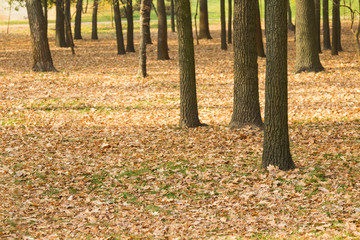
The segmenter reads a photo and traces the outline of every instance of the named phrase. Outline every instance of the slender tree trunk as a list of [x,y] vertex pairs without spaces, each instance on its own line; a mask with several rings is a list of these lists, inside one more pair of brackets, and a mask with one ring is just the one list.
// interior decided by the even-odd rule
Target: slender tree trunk
[[338,25],[338,39],[339,37],[338,42],[338,51],[343,51],[343,50],[341,42],[341,23],[340,12],[340,8],[339,6],[339,10]]
[[32,48],[33,52],[33,60],[34,62],[32,67],[33,71],[39,71],[44,72],[53,71],[57,71],[53,65],[46,32],[45,27],[46,26],[41,4],[41,2],[37,0],[26,0],[26,7],[28,15],[31,35]]
[[175,19],[174,4],[174,0],[171,0],[171,26],[172,32],[175,32]]
[[175,0],[175,4],[177,20],[178,41],[179,45],[179,56],[180,78],[180,127],[196,127],[201,125],[198,115],[197,98],[196,90],[195,69],[194,49],[191,18],[190,4],[190,0]]
[[145,15],[145,22],[146,20],[144,27],[146,42],[146,44],[152,44],[150,28],[151,12],[152,0],[150,0],[149,5],[150,6],[146,8]]
[[296,61],[295,72],[297,73],[305,71],[306,72],[316,72],[323,71],[324,69],[320,62],[318,48],[318,44],[316,36],[315,12],[314,0],[296,0]]
[[321,26],[320,22],[321,18],[320,13],[321,5],[320,0],[316,0],[314,1],[315,7],[315,13],[316,31],[316,37],[318,52],[321,53],[321,48],[320,31],[321,33],[320,26]]
[[126,51],[129,52],[135,52],[134,43],[134,33],[133,35],[134,30],[133,17],[133,13],[132,0],[127,0],[126,17],[127,15],[127,42]]
[[228,0],[228,44],[232,44],[232,0]]
[[147,58],[146,53],[146,38],[145,27],[148,21],[146,19],[148,15],[146,13],[150,7],[151,5],[151,0],[142,0],[140,6],[140,42],[139,61],[139,75],[143,77],[144,79],[147,75],[146,62]]
[[56,3],[56,26],[55,45],[58,47],[66,47],[65,36],[65,28],[64,9],[64,0],[57,0]]
[[121,20],[121,15],[119,5],[119,0],[113,0],[114,14],[116,31],[117,45],[117,50],[119,55],[123,55],[126,54],[124,43],[122,27]]
[[81,20],[82,10],[83,0],[77,0],[76,9],[75,22],[74,39],[82,39],[81,32]]
[[266,0],[265,11],[267,12],[266,17],[266,35],[267,39],[266,44],[266,72],[265,95],[265,112],[264,135],[262,162],[262,167],[266,168],[270,165],[278,166],[282,171],[296,168],[291,156],[288,129],[288,104],[287,81],[287,40],[286,1],[272,0]]
[[323,48],[324,50],[328,50],[331,49],[330,35],[329,18],[329,6],[328,4],[329,0],[323,0]]
[[91,39],[96,40],[98,39],[97,26],[97,20],[98,4],[98,0],[94,0],[93,5],[92,22],[92,35]]
[[339,0],[333,0],[332,20],[332,43],[331,54],[334,55],[338,55],[339,48],[339,23],[340,21],[338,20],[339,16]]
[[164,0],[157,0],[158,21],[158,32],[157,59],[160,60],[165,60],[169,59],[167,37],[167,24],[166,13],[165,4]]
[[47,0],[43,0],[42,2],[43,2],[44,15],[45,23],[45,27],[46,25],[45,30],[47,36],[48,28],[48,7]]
[[292,13],[290,4],[290,0],[288,0],[287,13],[288,13],[287,17],[288,15],[288,29],[292,31],[295,31],[295,26],[292,22]]
[[64,10],[65,17],[64,15],[65,19],[65,38],[66,45],[67,47],[71,46],[72,37],[71,28],[71,9],[70,11],[71,5],[71,1],[69,0],[65,0],[65,12]]
[[259,4],[258,0],[256,0],[256,13],[255,11],[256,17],[256,29],[257,33],[256,37],[257,47],[257,53],[259,57],[263,57],[267,56],[265,54],[263,42],[262,35],[261,21],[260,16],[260,11]]
[[199,38],[202,39],[212,39],[211,34],[210,36],[208,17],[208,5],[207,0],[200,0],[200,25]]
[[241,128],[247,125],[256,126],[262,129],[263,125],[260,112],[258,81],[258,74],[256,32],[256,15],[257,9],[255,1],[243,0],[234,0],[234,80],[234,98],[232,119],[229,125],[232,128]]
[[226,35],[226,24],[225,7],[225,0],[220,0],[220,4],[221,20],[221,49],[223,50],[227,50]]

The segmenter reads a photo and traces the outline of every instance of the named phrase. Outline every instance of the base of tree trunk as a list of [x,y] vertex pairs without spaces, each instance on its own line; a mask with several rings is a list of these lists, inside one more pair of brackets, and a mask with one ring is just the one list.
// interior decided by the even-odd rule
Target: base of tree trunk
[[232,129],[240,129],[244,128],[248,126],[256,128],[262,130],[264,129],[264,125],[262,121],[254,123],[248,123],[236,121],[231,121],[229,124],[229,128]]
[[319,65],[321,66],[317,66],[303,67],[297,67],[295,68],[294,73],[309,72],[320,72],[325,70],[323,66]]
[[58,72],[58,70],[56,70],[52,63],[46,63],[42,64],[40,63],[36,63],[32,68],[33,71],[36,72]]

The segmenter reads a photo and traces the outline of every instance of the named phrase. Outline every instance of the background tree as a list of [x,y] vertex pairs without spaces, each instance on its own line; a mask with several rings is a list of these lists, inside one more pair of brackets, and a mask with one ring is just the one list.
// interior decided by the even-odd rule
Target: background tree
[[263,57],[267,56],[265,54],[263,42],[262,35],[261,21],[260,14],[259,2],[257,0],[256,2],[256,27],[257,33],[256,37],[257,47],[257,53],[259,57]]
[[316,30],[315,17],[315,11],[314,0],[296,0],[296,61],[295,72],[297,73],[305,71],[310,72],[312,71],[315,72],[323,71],[324,69],[320,62],[318,49],[317,34]]
[[332,49],[331,48],[330,35],[329,18],[329,8],[328,4],[329,0],[323,0],[323,49],[326,50]]
[[33,71],[40,71],[44,72],[51,71],[57,71],[53,65],[46,32],[46,27],[45,20],[42,9],[41,2],[38,0],[26,0],[26,7],[28,15],[31,36],[33,55],[33,60],[34,62],[32,67]]
[[225,5],[225,0],[220,0],[220,4],[221,20],[221,49],[223,50],[227,50],[226,35],[226,26]]
[[331,54],[334,55],[338,55],[339,47],[339,38],[340,40],[339,34],[339,30],[340,26],[339,25],[340,21],[338,20],[340,17],[339,4],[340,0],[333,0],[332,19],[332,39]]
[[98,0],[94,0],[93,3],[92,21],[92,34],[91,39],[96,40],[98,39],[97,28],[97,20],[98,4]]
[[315,9],[315,18],[316,34],[317,48],[319,53],[321,53],[321,42],[320,38],[321,26],[320,19],[321,21],[321,16],[320,12],[321,6],[320,0],[316,0],[314,1]]
[[139,61],[139,74],[143,77],[147,77],[146,60],[147,56],[146,55],[146,36],[145,27],[148,21],[146,19],[148,15],[146,13],[150,7],[151,5],[151,0],[142,0],[140,6],[140,42]]
[[171,26],[172,32],[175,32],[175,17],[174,4],[174,0],[170,0],[171,8]]
[[228,0],[228,44],[231,44],[232,42],[232,0]]
[[117,46],[117,50],[119,55],[123,55],[126,54],[124,43],[122,27],[121,18],[121,16],[119,4],[119,0],[113,0],[114,13],[116,30]]
[[81,32],[81,20],[82,10],[83,0],[77,0],[76,9],[75,22],[74,35],[74,39],[82,39]]
[[258,81],[257,47],[256,38],[256,12],[257,10],[255,1],[241,0],[234,0],[234,64],[234,98],[232,119],[229,125],[232,128],[241,128],[247,125],[250,125],[262,128],[263,124],[260,113]]
[[195,70],[194,47],[192,31],[191,15],[190,4],[190,0],[175,0],[175,4],[177,20],[178,41],[179,47],[180,87],[180,127],[196,127],[201,125],[198,115],[197,98],[196,89]]
[[287,14],[288,18],[288,29],[292,31],[295,31],[295,26],[292,22],[292,12],[290,4],[290,0],[288,0],[287,12],[288,16]]
[[144,18],[146,22],[145,23],[144,28],[145,34],[146,44],[152,44],[150,28],[151,14],[151,12],[152,0],[150,0],[149,5],[150,6],[146,8],[145,13],[145,18]]
[[132,0],[127,0],[126,10],[127,24],[127,39],[126,52],[135,52],[134,43],[134,33],[133,35],[134,30],[133,17],[133,13]]
[[66,47],[65,34],[65,28],[64,9],[64,0],[56,0],[56,22],[55,27],[56,31],[55,38],[55,45],[58,47]]
[[65,7],[64,11],[65,17],[64,15],[65,31],[65,38],[66,46],[68,47],[72,45],[73,43],[71,27],[71,0],[65,0]]
[[157,0],[158,21],[158,36],[157,55],[157,59],[160,60],[164,60],[169,59],[168,49],[167,34],[167,22],[165,4],[164,0]]
[[201,39],[205,38],[206,39],[212,39],[211,35],[210,34],[209,28],[208,13],[208,5],[207,0],[200,0],[200,25],[199,38]]
[[270,165],[276,166],[283,170],[287,170],[295,168],[290,152],[288,128],[288,105],[287,82],[287,23],[286,14],[287,2],[276,0],[266,0],[265,6],[266,16],[266,68],[265,99],[265,110],[264,137],[262,161],[262,167],[266,168]]

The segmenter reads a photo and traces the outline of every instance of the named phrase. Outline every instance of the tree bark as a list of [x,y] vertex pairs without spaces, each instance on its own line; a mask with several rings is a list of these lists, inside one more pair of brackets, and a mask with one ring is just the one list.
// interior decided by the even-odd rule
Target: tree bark
[[234,98],[232,119],[229,125],[230,128],[241,128],[248,125],[262,128],[263,124],[260,113],[258,81],[257,47],[256,38],[256,12],[257,10],[255,1],[241,0],[234,0],[234,80]]
[[48,40],[45,28],[46,27],[45,20],[42,9],[41,2],[37,0],[26,0],[26,7],[28,15],[31,36],[33,55],[33,61],[34,61],[32,69],[34,71],[47,72],[51,71],[55,72],[57,71],[53,65],[53,63],[49,47]]
[[172,32],[175,32],[175,19],[174,4],[174,0],[171,0],[171,26]]
[[314,0],[296,0],[296,60],[295,73],[306,72],[316,72],[323,71],[324,69],[320,62],[318,48],[318,44],[316,36],[317,34],[315,20],[315,11]]
[[232,0],[228,0],[228,44],[232,44]]
[[208,5],[207,0],[200,0],[200,25],[199,38],[202,39],[212,39],[211,34],[210,36],[208,17]]
[[150,0],[149,5],[146,9],[145,12],[145,21],[146,25],[145,23],[144,27],[146,41],[146,44],[152,44],[150,28],[151,12],[152,0]]
[[71,1],[69,0],[65,0],[65,12],[64,10],[65,18],[65,38],[66,46],[68,47],[72,45],[72,40],[71,23],[71,9],[70,11],[71,5]]
[[332,19],[332,41],[331,54],[334,55],[338,55],[339,47],[339,22],[341,21],[337,20],[340,18],[339,7],[339,0],[333,0]]
[[119,55],[123,55],[126,54],[124,43],[122,27],[121,20],[121,15],[119,5],[119,0],[113,0],[114,14],[116,31],[117,45],[117,50]]
[[170,59],[169,56],[168,51],[167,32],[167,24],[166,13],[165,4],[164,0],[157,0],[158,21],[158,36],[157,55],[157,59],[160,60],[165,60]]
[[133,17],[133,13],[132,0],[127,0],[126,17],[127,15],[127,41],[126,52],[135,52],[134,43],[134,33],[133,35],[134,30]]
[[64,0],[56,0],[56,27],[55,25],[56,30],[55,41],[55,45],[58,47],[66,47],[65,34],[65,28],[64,9]]
[[92,35],[91,39],[96,40],[98,40],[97,25],[97,20],[98,4],[98,0],[94,0],[93,5],[92,22]]
[[257,47],[257,53],[259,57],[263,57],[267,56],[265,54],[263,42],[262,35],[261,21],[260,16],[260,11],[259,4],[258,0],[256,0],[256,13],[255,11],[256,17],[256,29],[257,33],[256,37]]
[[[338,39],[339,37],[338,42],[338,51],[343,51],[341,41],[341,25],[340,10],[340,6],[339,8],[338,27]],[[340,2],[339,3],[340,5]]]
[[318,52],[321,53],[321,45],[320,34],[321,30],[320,29],[321,23],[320,23],[321,18],[320,13],[321,5],[320,0],[316,0],[314,1],[315,7],[315,14],[316,32],[316,37]]
[[76,8],[75,23],[74,35],[74,39],[82,39],[81,32],[81,20],[82,10],[83,0],[77,0]]
[[265,9],[266,13],[266,35],[267,39],[266,44],[266,72],[265,95],[265,112],[264,135],[262,162],[262,167],[266,169],[270,164],[278,167],[282,170],[287,170],[296,168],[291,156],[288,129],[288,105],[287,82],[287,40],[286,1],[272,0],[266,0]]
[[42,3],[43,3],[44,15],[46,29],[45,27],[45,30],[47,36],[48,28],[48,7],[47,0],[43,0]]
[[329,0],[323,0],[323,48],[324,50],[328,50],[331,49],[330,35],[329,18],[329,6],[328,4]]
[[175,0],[175,4],[177,20],[178,41],[179,45],[180,88],[180,127],[196,127],[201,125],[198,115],[197,98],[196,89],[195,70],[194,47],[192,31],[190,4],[190,0]]
[[143,77],[144,79],[147,75],[146,62],[147,58],[146,53],[146,38],[145,27],[148,23],[147,19],[146,19],[148,15],[146,13],[150,7],[151,5],[151,0],[142,0],[140,6],[140,42],[139,61],[139,75]]
[[288,0],[287,13],[288,13],[287,17],[288,15],[288,29],[292,31],[295,31],[295,26],[292,22],[292,13],[290,4],[290,0]]
[[221,49],[223,50],[227,50],[226,35],[226,24],[225,7],[225,0],[220,0],[220,4],[221,20]]

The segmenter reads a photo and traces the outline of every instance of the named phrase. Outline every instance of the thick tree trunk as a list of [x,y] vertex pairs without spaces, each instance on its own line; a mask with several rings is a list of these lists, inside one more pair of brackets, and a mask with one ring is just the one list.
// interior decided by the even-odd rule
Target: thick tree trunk
[[117,50],[119,55],[123,55],[126,54],[124,43],[122,27],[121,20],[121,15],[119,5],[119,0],[113,0],[114,13],[116,30],[117,46]]
[[339,0],[333,0],[332,19],[332,43],[331,54],[334,55],[338,55],[339,47],[339,22],[341,21],[337,20],[340,18],[339,9]]
[[295,72],[297,73],[305,71],[306,72],[316,72],[323,71],[324,69],[320,62],[318,49],[317,34],[315,20],[315,11],[314,0],[296,0],[296,61]]
[[192,31],[190,4],[190,0],[175,0],[176,9],[179,50],[180,83],[180,127],[196,127],[201,125],[198,115],[197,98],[196,89],[195,70],[194,47]]
[[331,49],[330,35],[329,18],[329,6],[328,4],[329,0],[323,0],[323,48],[324,50],[328,50]]
[[65,12],[64,10],[65,16],[65,38],[66,46],[68,47],[72,45],[72,41],[71,24],[71,9],[70,11],[71,5],[71,1],[69,0],[65,0]]
[[288,19],[288,29],[292,31],[295,31],[295,26],[292,22],[292,13],[290,4],[290,0],[288,0],[287,12],[288,14],[287,13]]
[[31,36],[33,55],[33,60],[34,62],[32,67],[33,71],[39,71],[44,72],[53,71],[57,71],[53,65],[53,64],[49,47],[48,40],[45,28],[46,27],[45,20],[42,9],[41,2],[37,0],[26,0],[26,7],[29,21]]
[[158,36],[157,55],[157,59],[160,60],[165,60],[169,59],[167,37],[167,24],[166,13],[165,4],[164,0],[157,0],[158,21]]
[[263,125],[260,112],[258,81],[258,70],[256,44],[256,13],[257,9],[255,1],[241,0],[234,0],[234,80],[234,98],[232,119],[229,125],[232,128],[241,128],[247,125],[256,126],[262,129]]
[[65,34],[65,28],[64,9],[64,0],[57,0],[56,3],[56,27],[55,25],[56,30],[55,41],[55,45],[58,47],[66,47]]
[[145,27],[148,21],[146,19],[148,15],[146,13],[150,7],[151,5],[151,0],[142,0],[140,6],[140,42],[139,61],[139,75],[143,77],[144,79],[147,75],[146,62],[147,58],[146,53],[146,38]]
[[134,33],[133,35],[134,30],[133,17],[133,13],[132,0],[127,0],[126,14],[127,18],[127,41],[126,52],[135,52],[134,43]]
[[82,39],[81,32],[81,20],[82,10],[83,0],[77,0],[76,9],[75,22],[74,39]]
[[316,31],[316,37],[318,52],[321,53],[321,47],[320,32],[321,32],[320,28],[321,24],[320,25],[321,16],[320,12],[321,6],[320,0],[316,0],[314,1],[315,7],[315,13]]
[[259,57],[263,57],[267,56],[265,54],[263,42],[262,35],[261,21],[260,16],[260,11],[259,4],[258,0],[256,0],[256,29],[257,33],[256,37],[257,47],[257,53]]
[[220,0],[220,4],[221,20],[221,49],[223,50],[227,50],[226,35],[226,24],[225,7],[225,0]]
[[144,27],[146,41],[146,44],[152,44],[150,28],[150,22],[151,12],[152,0],[150,0],[149,5],[150,6],[146,8],[145,13],[145,21],[146,25],[145,23]]
[[44,12],[45,25],[45,27],[46,25],[45,30],[47,36],[48,28],[48,7],[47,0],[43,0],[43,2],[42,0]]
[[212,39],[211,34],[210,36],[208,17],[208,5],[207,0],[200,0],[200,25],[199,38],[202,39]]
[[94,0],[93,4],[92,21],[92,35],[91,39],[96,40],[98,39],[97,26],[97,20],[98,4],[98,0]]
[[232,0],[228,0],[228,44],[231,44],[232,42]]
[[171,26],[172,32],[175,32],[175,17],[174,4],[174,0],[170,0],[171,2]]
[[291,156],[288,129],[288,105],[287,82],[287,40],[286,1],[272,0],[266,0],[265,11],[267,12],[266,17],[266,35],[267,39],[266,44],[266,72],[265,95],[265,112],[264,135],[262,162],[262,167],[266,168],[270,165],[278,166],[282,171],[296,168]]

